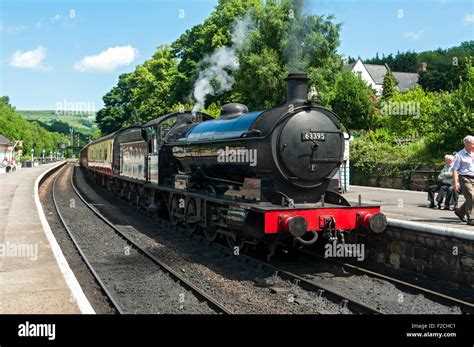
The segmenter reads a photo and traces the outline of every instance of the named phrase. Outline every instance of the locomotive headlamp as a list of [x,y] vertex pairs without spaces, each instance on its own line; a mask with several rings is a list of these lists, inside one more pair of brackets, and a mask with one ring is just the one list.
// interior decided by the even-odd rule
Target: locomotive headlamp
[[304,235],[306,233],[307,229],[307,222],[305,218],[301,216],[281,215],[280,218],[280,227],[285,231],[290,232],[291,235],[295,237],[300,237]]

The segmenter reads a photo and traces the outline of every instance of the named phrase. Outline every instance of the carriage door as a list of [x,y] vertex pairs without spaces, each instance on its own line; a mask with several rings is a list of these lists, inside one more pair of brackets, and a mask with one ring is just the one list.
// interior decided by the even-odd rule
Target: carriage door
[[158,152],[159,140],[158,138],[159,134],[155,125],[147,129],[148,135],[148,181],[151,183],[158,184],[159,170],[159,163]]

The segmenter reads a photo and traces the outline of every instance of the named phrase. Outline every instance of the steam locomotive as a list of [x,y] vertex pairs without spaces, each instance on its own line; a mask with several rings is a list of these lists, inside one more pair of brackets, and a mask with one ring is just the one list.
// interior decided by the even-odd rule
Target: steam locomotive
[[285,242],[302,245],[313,245],[321,235],[325,240],[342,240],[345,232],[353,232],[362,227],[376,233],[382,232],[388,223],[379,206],[353,206],[341,195],[327,187],[342,163],[344,148],[344,129],[337,115],[330,110],[307,100],[307,76],[303,74],[291,74],[286,78],[287,90],[287,101],[279,107],[263,111],[250,112],[245,105],[235,103],[223,105],[219,119],[214,119],[208,114],[190,111],[174,112],[155,119],[142,126],[132,126],[103,137],[86,145],[80,155],[81,166],[93,180],[123,198],[142,208],[168,218],[173,225],[182,225],[192,232],[201,231],[210,242],[223,235],[231,247],[243,247],[247,244],[265,243],[271,257],[278,243]]

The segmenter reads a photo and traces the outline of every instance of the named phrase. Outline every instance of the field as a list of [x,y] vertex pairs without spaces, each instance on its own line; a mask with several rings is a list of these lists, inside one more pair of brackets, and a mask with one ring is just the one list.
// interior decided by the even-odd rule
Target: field
[[54,110],[17,110],[23,117],[29,120],[36,120],[49,126],[58,121],[66,123],[76,131],[86,135],[92,134],[98,130],[97,126],[95,122],[95,114],[91,113],[76,114],[68,115],[56,114]]

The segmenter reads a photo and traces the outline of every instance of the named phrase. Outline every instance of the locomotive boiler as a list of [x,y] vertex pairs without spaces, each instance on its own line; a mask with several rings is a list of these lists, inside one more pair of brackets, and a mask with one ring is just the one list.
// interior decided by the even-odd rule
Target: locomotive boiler
[[249,112],[245,106],[240,104],[223,105],[221,119],[197,124],[185,125],[172,129],[165,140],[169,154],[177,163],[177,173],[184,175],[189,183],[223,185],[228,188],[257,180],[261,189],[260,196],[261,200],[277,203],[282,199],[289,203],[317,203],[327,190],[330,180],[341,164],[344,150],[344,132],[338,117],[331,111],[323,107],[309,103],[306,99],[308,79],[305,74],[290,74],[287,79],[287,100],[282,106],[265,111]]

